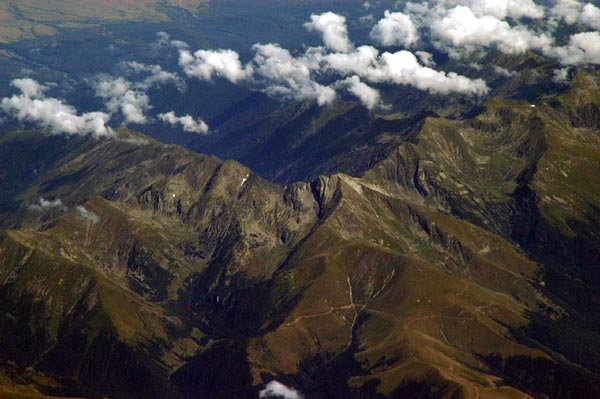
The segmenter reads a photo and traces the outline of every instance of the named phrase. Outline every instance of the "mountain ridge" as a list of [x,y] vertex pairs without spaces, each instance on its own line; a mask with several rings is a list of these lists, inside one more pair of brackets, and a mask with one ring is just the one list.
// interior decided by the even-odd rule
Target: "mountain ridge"
[[[4,134],[0,140],[3,164],[12,165],[0,178],[1,189],[20,183],[3,206],[0,278],[3,311],[1,357],[29,377],[28,383],[9,377],[3,389],[89,397],[254,397],[263,384],[275,379],[300,389],[307,397],[515,398],[520,397],[583,398],[597,395],[600,353],[593,351],[599,303],[593,290],[599,244],[595,227],[598,194],[593,184],[580,184],[577,178],[591,179],[598,161],[597,88],[595,75],[582,71],[564,94],[529,102],[492,98],[477,116],[460,121],[430,115],[416,121],[413,132],[360,177],[340,173],[286,185],[270,183],[239,163],[202,155],[122,130],[111,140],[51,137],[38,133]],[[552,264],[539,250],[569,238],[585,255],[566,251]],[[15,339],[33,349],[28,353],[19,352]],[[23,180],[32,167],[41,172]],[[130,365],[125,373],[119,364]]]

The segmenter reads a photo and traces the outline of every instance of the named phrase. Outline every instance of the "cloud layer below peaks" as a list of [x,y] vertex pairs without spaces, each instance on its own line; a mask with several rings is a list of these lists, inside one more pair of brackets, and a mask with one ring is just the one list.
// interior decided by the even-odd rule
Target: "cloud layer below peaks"
[[[566,66],[585,64],[600,64],[600,33],[592,31],[575,33],[564,46],[555,46],[554,32],[560,23],[577,23],[585,29],[600,27],[600,9],[590,3],[584,4],[574,0],[555,0],[551,7],[545,7],[530,0],[436,0],[429,2],[406,2],[401,10],[386,10],[380,21],[374,22],[369,36],[374,45],[355,45],[350,39],[345,17],[331,12],[311,15],[304,27],[309,31],[319,33],[324,46],[305,47],[301,52],[287,50],[276,43],[260,43],[253,46],[254,55],[247,63],[243,63],[238,53],[229,49],[205,49],[191,51],[188,45],[180,41],[171,41],[165,34],[161,34],[162,45],[169,43],[179,51],[179,64],[187,76],[205,81],[221,78],[262,91],[273,97],[298,101],[313,100],[322,106],[334,102],[340,90],[353,95],[366,107],[372,109],[383,107],[380,92],[371,85],[383,84],[412,86],[432,93],[443,94],[456,93],[473,96],[482,96],[490,92],[486,82],[456,73],[436,70],[431,54],[421,49],[434,47],[454,58],[461,59],[475,52],[494,50],[509,54],[522,54],[528,51],[536,51]],[[394,51],[379,50],[376,46],[401,48]]]
[[[237,84],[245,84],[274,97],[298,101],[313,100],[322,105],[330,104],[337,98],[339,89],[355,96],[366,108],[373,109],[382,106],[380,92],[368,85],[381,83],[413,86],[434,93],[459,93],[469,95],[485,95],[489,91],[486,83],[482,80],[436,70],[420,61],[413,53],[407,50],[380,53],[377,48],[367,45],[356,47],[349,39],[345,17],[329,12],[322,14],[313,14],[305,26],[308,30],[320,32],[325,46],[307,47],[303,52],[293,53],[276,43],[255,44],[252,48],[255,56],[245,64],[241,62],[239,54],[231,49],[199,50],[192,52],[187,45],[173,40],[172,45],[179,50],[179,64],[188,77],[208,81],[218,78],[223,78]],[[399,41],[408,46],[417,40],[416,28],[407,15],[396,13],[386,13],[386,17],[375,27],[371,37],[383,44],[393,44]],[[401,39],[393,39],[397,33]],[[399,23],[403,27],[393,26]]]
[[[544,6],[532,0],[433,0],[422,2],[398,2],[395,9],[386,10],[379,20],[364,17],[359,20],[370,24],[370,43],[357,45],[352,41],[345,16],[329,12],[311,15],[304,26],[307,31],[320,35],[323,44],[319,46],[306,46],[300,50],[289,50],[276,43],[258,43],[253,45],[250,58],[244,62],[236,51],[229,49],[206,49],[192,50],[187,43],[172,39],[162,31],[153,45],[159,53],[169,48],[176,53],[180,72],[167,72],[159,65],[147,65],[132,60],[121,65],[121,76],[98,75],[89,81],[98,97],[104,101],[104,111],[80,113],[65,101],[45,95],[48,88],[31,79],[15,79],[12,84],[18,93],[0,100],[0,109],[15,119],[49,129],[52,133],[87,134],[98,136],[111,136],[115,133],[106,125],[113,116],[120,115],[123,122],[141,124],[158,121],[170,126],[177,126],[187,133],[210,134],[209,126],[201,119],[174,111],[164,112],[151,116],[152,106],[147,90],[168,84],[183,92],[187,89],[186,79],[212,80],[225,79],[282,100],[314,101],[320,105],[332,104],[342,92],[353,96],[369,110],[386,109],[379,88],[383,85],[403,85],[440,95],[457,94],[471,96],[486,96],[490,90],[485,80],[438,69],[429,50],[434,48],[467,65],[490,50],[514,55],[534,51],[562,65],[557,71],[556,79],[563,82],[569,67],[580,65],[600,65],[600,9],[596,5],[575,0],[552,0]],[[573,25],[569,30],[573,33],[558,45],[556,40],[565,25]],[[507,77],[515,76],[513,72],[496,67],[496,72]],[[371,3],[364,10],[373,10]]]

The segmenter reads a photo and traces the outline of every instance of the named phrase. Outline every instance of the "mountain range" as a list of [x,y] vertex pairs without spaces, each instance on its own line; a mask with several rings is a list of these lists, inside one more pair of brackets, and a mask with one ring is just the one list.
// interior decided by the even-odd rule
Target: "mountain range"
[[[258,145],[243,154],[270,171],[269,180],[238,162],[205,155],[123,128],[110,138],[56,136],[42,130],[10,132],[0,134],[0,339],[0,398],[251,398],[265,392],[265,384],[276,381],[309,398],[600,398],[600,271],[600,74],[593,68],[579,68],[564,91],[525,98],[494,97],[462,113],[421,112],[376,118],[348,103],[338,104],[333,117],[305,102],[279,131],[281,135],[321,114],[328,122],[318,126],[321,134],[280,145],[276,133],[264,144],[280,156],[265,158]],[[317,158],[302,158],[307,147],[322,151]]]

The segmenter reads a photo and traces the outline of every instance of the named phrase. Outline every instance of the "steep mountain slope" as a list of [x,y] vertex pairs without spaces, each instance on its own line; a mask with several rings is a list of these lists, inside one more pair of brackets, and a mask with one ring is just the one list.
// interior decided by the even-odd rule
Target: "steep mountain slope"
[[151,398],[252,398],[272,378],[301,390],[308,398],[520,398],[524,397],[593,398],[600,396],[598,313],[599,216],[600,102],[597,74],[581,72],[563,95],[528,102],[493,99],[473,119],[455,120],[423,115],[410,124],[401,121],[401,132],[361,178],[339,173],[305,183],[273,185],[240,164],[198,154],[122,129],[117,139],[103,140],[46,136],[38,132],[5,133],[0,138],[0,192],[7,193],[1,202],[0,269],[0,396],[66,395],[85,397]]

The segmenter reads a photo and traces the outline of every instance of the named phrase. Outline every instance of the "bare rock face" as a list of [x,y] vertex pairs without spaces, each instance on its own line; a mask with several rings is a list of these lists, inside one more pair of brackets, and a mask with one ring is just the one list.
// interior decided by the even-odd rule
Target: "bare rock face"
[[[7,168],[0,174],[0,191],[7,194],[0,206],[0,342],[0,395],[138,398],[250,398],[274,378],[299,390],[308,398],[514,398],[518,397],[595,398],[600,396],[599,314],[600,216],[600,152],[595,95],[583,96],[577,76],[571,90],[536,105],[492,98],[481,113],[460,121],[428,115],[415,119],[412,126],[402,126],[403,137],[377,156],[368,171],[357,176],[339,173],[289,185],[272,184],[237,162],[220,160],[147,139],[133,141],[51,138],[37,132],[5,134],[0,138],[0,153]],[[119,136],[142,136],[124,129]]]

